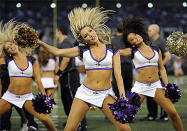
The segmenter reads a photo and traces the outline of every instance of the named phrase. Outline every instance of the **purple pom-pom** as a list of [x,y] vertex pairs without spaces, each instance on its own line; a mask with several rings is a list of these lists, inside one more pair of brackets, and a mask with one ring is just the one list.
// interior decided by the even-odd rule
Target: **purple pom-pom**
[[32,99],[33,106],[35,111],[39,113],[47,114],[51,113],[51,112],[53,108],[53,104],[56,104],[54,100],[55,99],[52,99],[48,96],[47,95],[43,95],[40,93],[37,95],[36,95],[34,99]]
[[118,100],[112,104],[108,104],[109,108],[114,116],[115,119],[121,123],[128,123],[132,121],[133,121],[134,118],[136,113],[138,112],[138,108],[140,107],[141,101],[140,103],[140,98],[138,94],[133,92],[134,93],[128,92],[130,93],[126,94],[128,100],[125,100],[124,97],[116,99]]
[[165,95],[166,97],[170,99],[173,103],[178,102],[181,97],[181,92],[180,88],[176,85],[172,83],[170,83],[166,86]]
[[140,97],[137,93],[133,92],[128,92],[125,94],[127,99],[128,99],[128,103],[135,106],[139,108],[141,104]]

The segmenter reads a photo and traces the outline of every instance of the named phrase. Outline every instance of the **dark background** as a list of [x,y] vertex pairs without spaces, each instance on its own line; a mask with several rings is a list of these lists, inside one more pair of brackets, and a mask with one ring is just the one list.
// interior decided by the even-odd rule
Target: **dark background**
[[[120,23],[125,17],[130,17],[139,16],[143,17],[147,25],[155,23],[160,26],[160,31],[161,35],[165,38],[174,31],[181,31],[187,34],[187,7],[182,6],[183,1],[187,3],[187,0],[100,0],[99,3],[100,7],[107,9],[111,9],[116,11],[115,13],[110,15],[111,20],[107,24],[112,30],[112,35],[116,34],[115,33],[115,29],[116,25]],[[43,37],[43,40],[49,43],[53,43],[53,10],[49,5],[54,1],[50,0],[0,0],[0,20],[5,22],[9,20],[14,18],[19,21],[27,23],[35,29],[39,30]],[[69,22],[67,18],[69,11],[75,7],[80,7],[84,3],[86,3],[88,7],[96,7],[96,0],[57,0],[57,23],[64,25],[69,26]],[[173,61],[174,55],[172,55],[172,59],[167,66],[168,68],[168,73],[173,76]],[[186,75],[187,75],[187,57],[183,57],[183,68]],[[153,2],[153,8],[148,8],[148,3]],[[117,9],[116,5],[117,3],[121,3],[122,7]],[[21,8],[17,8],[16,5],[18,2],[22,4]]]

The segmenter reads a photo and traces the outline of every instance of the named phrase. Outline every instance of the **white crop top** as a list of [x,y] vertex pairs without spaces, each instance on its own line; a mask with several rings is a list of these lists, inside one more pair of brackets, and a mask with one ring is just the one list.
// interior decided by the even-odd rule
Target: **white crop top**
[[50,58],[46,66],[42,66],[41,69],[42,67],[42,71],[47,71],[45,72],[50,71],[55,71],[56,60],[52,58]]
[[138,69],[146,67],[153,66],[157,67],[158,66],[159,52],[156,50],[152,48],[152,49],[154,53],[154,55],[150,58],[145,57],[138,49],[134,50],[133,54],[134,52],[134,58],[132,60],[136,69]]
[[89,46],[78,46],[79,52],[81,57],[83,57],[83,62],[85,66],[85,70],[112,70],[113,62],[112,64],[113,58],[113,56],[120,50],[114,49],[115,48],[111,45],[106,44],[108,45],[106,45],[106,50],[105,55],[101,60],[97,60],[93,57],[90,49]]
[[[27,56],[27,66],[24,70],[20,69],[14,60],[15,59],[9,59],[7,65],[8,63],[8,67],[9,77],[24,77],[31,78],[33,75],[33,70],[32,63],[28,58]],[[6,64],[6,60],[4,57],[5,62]],[[33,64],[35,62],[34,60]]]

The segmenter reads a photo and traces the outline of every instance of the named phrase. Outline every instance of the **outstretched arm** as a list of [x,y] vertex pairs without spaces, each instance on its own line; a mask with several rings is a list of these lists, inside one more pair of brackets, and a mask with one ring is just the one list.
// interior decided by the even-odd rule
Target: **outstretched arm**
[[121,67],[120,56],[119,52],[114,55],[116,56],[113,56],[113,63],[114,73],[118,88],[120,97],[121,97],[122,93],[124,98],[125,96],[125,94],[124,85],[121,73]]
[[129,48],[125,48],[127,49],[120,49],[119,52],[120,50],[120,55],[123,56],[130,56],[131,54],[131,49]]
[[51,53],[56,56],[72,57],[80,56],[79,55],[78,47],[69,48],[65,49],[59,49],[53,46],[51,46],[40,40],[38,40],[38,43],[41,45]]
[[167,75],[165,68],[163,64],[161,51],[160,50],[159,55],[158,66],[160,74],[165,86],[168,84],[168,80]]

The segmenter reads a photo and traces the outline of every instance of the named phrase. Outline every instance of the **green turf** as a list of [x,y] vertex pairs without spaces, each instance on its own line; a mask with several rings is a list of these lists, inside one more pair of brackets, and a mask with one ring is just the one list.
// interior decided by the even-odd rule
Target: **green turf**
[[[171,121],[167,122],[163,122],[155,121],[152,122],[148,121],[139,121],[139,119],[147,115],[147,111],[145,103],[147,103],[144,101],[139,112],[138,113],[135,118],[135,122],[130,124],[132,131],[175,131],[171,124]],[[114,125],[108,120],[105,120],[105,118],[102,112],[99,110],[96,111],[90,110],[87,114],[88,131],[114,131],[116,130]],[[66,117],[64,113],[63,107],[61,103],[60,96],[60,89],[57,93],[57,99],[56,97],[57,105],[53,111],[51,118],[55,124],[58,130],[59,131],[63,131],[62,123],[66,121]],[[179,102],[176,103],[175,106],[179,115],[180,115],[184,125],[184,129],[187,130],[187,85],[184,85],[179,87],[182,89],[182,97]],[[13,110],[13,114],[11,118],[12,128],[12,130],[10,131],[18,131],[20,128],[20,118],[14,108]],[[43,130],[46,131],[45,127],[37,119],[36,121],[39,125],[39,130]],[[172,83],[173,80],[173,77],[169,77],[169,79]],[[184,80],[186,83],[187,84],[187,75]],[[159,109],[159,115],[160,113],[160,107]],[[36,91],[33,92],[36,93]]]

